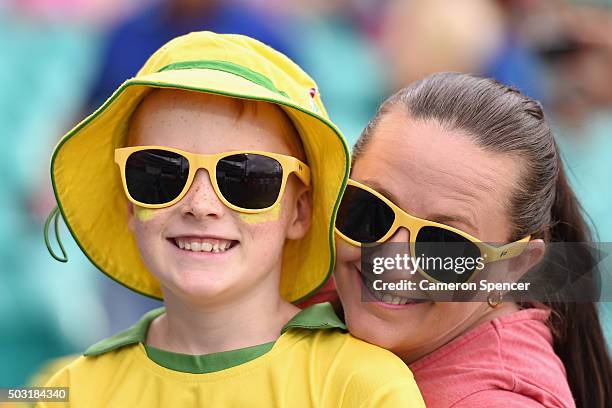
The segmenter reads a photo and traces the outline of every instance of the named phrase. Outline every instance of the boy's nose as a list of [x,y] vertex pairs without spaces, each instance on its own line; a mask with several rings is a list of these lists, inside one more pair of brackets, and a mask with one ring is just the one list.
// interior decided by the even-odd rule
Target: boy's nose
[[211,180],[207,171],[203,169],[199,169],[196,173],[193,181],[187,193],[180,202],[182,211],[184,215],[191,215],[198,219],[210,216],[213,217],[218,217],[222,216],[226,208],[220,200],[214,190]]

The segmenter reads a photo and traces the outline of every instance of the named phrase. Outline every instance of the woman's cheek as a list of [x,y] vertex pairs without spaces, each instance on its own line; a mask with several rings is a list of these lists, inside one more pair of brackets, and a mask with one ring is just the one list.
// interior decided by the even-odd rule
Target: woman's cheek
[[360,261],[361,253],[361,249],[358,247],[348,243],[338,236],[336,236],[337,264],[351,263],[355,263]]

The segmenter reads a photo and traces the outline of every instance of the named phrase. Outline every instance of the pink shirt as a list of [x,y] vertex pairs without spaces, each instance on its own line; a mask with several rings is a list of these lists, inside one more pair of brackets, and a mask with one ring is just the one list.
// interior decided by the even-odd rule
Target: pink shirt
[[410,365],[428,408],[467,407],[471,408],[488,407],[528,408],[545,407],[576,407],[567,382],[565,368],[552,348],[552,335],[545,322],[550,311],[539,309],[525,309],[481,325],[457,338],[435,351]]

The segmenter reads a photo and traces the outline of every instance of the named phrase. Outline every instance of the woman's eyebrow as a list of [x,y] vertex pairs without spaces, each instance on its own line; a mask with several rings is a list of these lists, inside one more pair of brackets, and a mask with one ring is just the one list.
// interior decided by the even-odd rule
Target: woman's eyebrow
[[[450,223],[461,223],[477,234],[480,231],[470,219],[470,218],[455,214],[448,214],[432,213],[434,214],[429,214],[424,219],[434,222],[447,225]],[[375,190],[397,205],[399,206],[397,197],[395,196],[375,180],[367,179],[357,180]]]
[[477,233],[479,232],[478,228],[471,222],[469,218],[458,215],[440,214],[432,214],[427,216],[427,220],[438,223],[448,225],[449,222],[454,223],[452,222],[457,222],[463,224],[468,227],[473,231]]
[[377,182],[373,180],[367,179],[365,179],[359,182],[375,190],[391,201],[395,204],[399,206],[398,201],[399,203],[398,198],[391,193],[382,186],[382,185]]

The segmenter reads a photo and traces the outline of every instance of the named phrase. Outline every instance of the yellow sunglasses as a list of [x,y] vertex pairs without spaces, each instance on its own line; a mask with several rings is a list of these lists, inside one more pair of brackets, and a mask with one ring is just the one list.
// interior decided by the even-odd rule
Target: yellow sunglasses
[[120,169],[124,191],[131,202],[142,207],[155,209],[171,206],[181,200],[190,188],[198,169],[204,169],[208,172],[213,188],[219,199],[229,208],[244,213],[258,213],[266,211],[278,205],[284,191],[289,174],[294,173],[306,186],[310,186],[310,168],[297,158],[281,154],[258,151],[233,151],[214,154],[196,154],[163,146],[135,146],[115,149],[115,161]]
[[[530,236],[502,246],[494,246],[486,243],[461,230],[439,223],[415,217],[407,213],[377,191],[349,178],[337,215],[336,224],[336,233],[346,242],[359,247],[384,243],[402,226],[410,232],[410,253],[414,256],[421,255],[425,258],[445,258],[455,259],[459,257],[481,259],[482,265],[502,259],[508,259],[520,255],[525,248]],[[431,280],[439,282],[457,281],[466,282],[473,276],[475,271],[482,269],[475,266],[466,270],[459,276],[450,275],[446,269],[437,266],[425,268],[421,265],[418,270]]]

